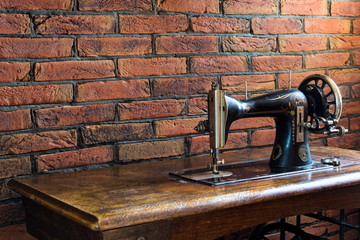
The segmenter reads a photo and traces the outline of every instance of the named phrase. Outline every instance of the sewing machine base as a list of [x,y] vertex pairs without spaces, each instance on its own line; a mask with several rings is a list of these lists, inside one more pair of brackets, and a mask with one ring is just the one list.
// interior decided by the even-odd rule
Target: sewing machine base
[[250,161],[233,163],[221,165],[219,167],[219,174],[215,174],[206,168],[189,169],[168,173],[179,178],[204,184],[214,186],[255,180],[280,177],[282,176],[320,170],[332,169],[333,167],[350,166],[354,163],[342,161],[340,166],[336,166],[325,164],[321,162],[321,157],[313,156],[313,163],[305,168],[297,168],[289,169],[286,171],[275,171],[270,168],[268,158],[264,158]]

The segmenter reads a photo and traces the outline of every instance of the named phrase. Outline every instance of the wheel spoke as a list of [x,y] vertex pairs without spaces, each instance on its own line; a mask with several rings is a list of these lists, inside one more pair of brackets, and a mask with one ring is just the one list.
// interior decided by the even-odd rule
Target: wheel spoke
[[330,92],[326,94],[326,96],[327,98],[332,95],[334,95],[334,93],[335,92],[331,91]]

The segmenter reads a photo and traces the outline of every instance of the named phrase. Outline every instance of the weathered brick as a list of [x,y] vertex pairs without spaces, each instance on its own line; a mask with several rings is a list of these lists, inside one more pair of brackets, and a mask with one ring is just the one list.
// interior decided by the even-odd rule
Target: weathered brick
[[16,82],[29,81],[30,79],[30,63],[20,62],[0,62],[0,82]]
[[244,92],[245,90],[245,81],[247,81],[247,90],[250,91],[264,91],[271,90],[275,89],[275,75],[271,74],[266,74],[268,75],[246,75],[226,76],[222,76],[221,81],[222,85],[222,89],[227,91],[230,92]]
[[305,33],[349,33],[350,31],[350,24],[351,24],[350,20],[342,19],[338,19],[318,18],[309,18],[304,20],[304,29]]
[[192,118],[190,119],[183,119],[163,120],[155,121],[154,124],[154,131],[155,135],[157,138],[173,136],[185,135],[190,134],[197,133],[194,129],[197,124],[199,123],[200,119],[198,118]]
[[248,14],[277,14],[278,10],[278,1],[276,0],[224,0],[224,13],[227,14],[243,14],[247,15]]
[[215,73],[236,72],[245,72],[248,70],[248,66],[246,56],[240,55],[220,55],[216,56],[196,56],[190,58],[190,71],[193,73]]
[[336,137],[335,137],[327,139],[328,146],[344,148],[350,149],[348,148],[355,148],[359,147],[360,143],[360,134],[358,133],[352,133],[348,134],[344,135],[346,136]]
[[43,172],[49,170],[53,170],[60,169],[77,167],[104,163],[108,162],[113,161],[114,152],[112,146],[102,146],[98,147],[90,148],[66,152],[57,153],[53,154],[42,155],[37,158],[36,162],[38,166],[38,171]]
[[327,15],[328,11],[327,0],[304,0],[300,1],[296,0],[281,0],[281,14],[284,15]]
[[156,3],[158,10],[164,11],[175,12],[185,12],[206,13],[219,13],[219,4],[218,0],[199,0],[195,1],[189,0],[184,0],[180,1],[174,0],[156,0]]
[[276,49],[276,38],[256,38],[244,37],[228,36],[224,36],[222,39],[222,45],[223,51],[228,52],[266,52],[275,51]]
[[81,38],[77,39],[78,51],[80,56],[113,56],[136,55],[149,54],[152,50],[151,42],[152,42],[150,37],[114,37],[110,38]]
[[162,75],[170,75],[181,74],[186,73],[186,58],[166,57],[168,58],[163,58],[134,58],[118,59],[118,65],[119,75],[123,77],[136,76]]
[[69,57],[73,55],[72,47],[73,47],[74,40],[69,38],[32,38],[34,39],[26,38],[12,38],[0,37],[0,58],[50,58]]
[[[325,74],[325,70],[318,70],[320,71],[316,71],[298,72],[292,72],[291,75],[291,84],[292,88],[297,88],[304,79],[309,76],[315,74]],[[279,89],[285,89],[289,88],[289,82],[290,74],[288,73],[278,74],[278,85]]]
[[16,9],[37,10],[47,9],[60,10],[71,10],[73,5],[73,1],[71,0],[54,0],[50,1],[36,0],[26,0],[18,1],[0,0],[0,8],[11,9]]
[[275,123],[274,124],[274,119],[271,117],[261,117],[257,118],[245,118],[234,121],[230,128],[230,130],[248,129],[266,127],[274,127]]
[[186,15],[119,15],[119,29],[120,33],[138,33],[142,34],[147,33],[157,33],[178,32],[183,32],[187,30],[188,26],[187,19]]
[[360,130],[360,117],[353,117],[355,118],[351,118],[350,121],[350,130]]
[[112,104],[95,104],[93,105],[77,106],[73,106],[54,108],[43,109],[35,110],[35,117],[37,126],[41,128],[54,127],[74,125],[85,123],[91,123],[105,121],[110,121],[114,120],[115,116],[115,106]]
[[354,20],[353,21],[353,33],[360,33],[360,19],[356,19]]
[[204,98],[193,98],[189,99],[188,106],[188,115],[203,115],[207,114],[208,109],[207,98],[203,97]]
[[121,80],[117,81],[97,82],[90,82],[77,85],[76,98],[78,102],[95,101],[115,99],[135,98],[146,97],[150,97],[150,92],[149,81],[145,79],[138,79],[134,80]]
[[64,84],[60,85],[33,85],[29,86],[9,87],[0,87],[0,95],[2,96],[0,102],[0,106],[23,105],[36,104],[59,103],[71,102],[73,98],[73,89],[71,84]]
[[25,218],[25,216],[23,206],[21,201],[17,201],[19,202],[11,202],[3,204],[0,205],[0,213],[1,211],[0,220],[0,224],[3,224],[10,223],[22,220],[26,219]]
[[326,53],[310,54],[305,56],[305,67],[308,68],[312,68],[331,67],[338,67],[346,65],[349,63],[350,53],[340,52],[338,53]]
[[115,32],[115,20],[114,16],[106,15],[56,15],[50,16],[43,15],[34,17],[34,29],[37,34],[110,34]]
[[[0,184],[0,201],[2,201],[14,198],[19,198],[20,196],[19,194],[7,187],[7,182],[5,182]],[[0,234],[2,237],[1,232],[1,227],[0,230]]]
[[360,114],[360,101],[354,101],[350,102],[343,102],[342,115],[342,117],[349,116],[359,116]]
[[360,98],[360,84],[355,84],[357,85],[353,85],[351,88],[351,91],[353,98]]
[[161,158],[165,158],[182,155],[184,154],[184,143],[182,139],[178,139],[176,140],[160,141],[144,142],[138,143],[124,144],[118,145],[118,153],[120,162],[127,162],[146,159]]
[[360,36],[330,36],[330,49],[356,49],[360,48]]
[[360,65],[360,52],[354,52],[352,53],[353,65]]
[[259,146],[270,145],[274,143],[275,137],[275,129],[267,129],[263,130],[257,130],[251,133],[251,146]]
[[179,100],[172,99],[168,100],[164,100],[142,101],[138,101],[126,103],[118,103],[118,112],[119,120],[141,119],[150,118],[155,118],[175,116],[182,115],[185,113],[185,100]]
[[0,179],[18,176],[21,175],[31,174],[31,166],[30,157],[18,157],[20,158],[1,159],[0,162]]
[[24,224],[8,225],[10,226],[2,227],[0,229],[0,235],[5,239],[9,239],[28,240],[36,240],[36,238],[31,235],[27,232],[26,226],[25,222]]
[[156,38],[155,44],[156,54],[173,54],[194,53],[211,53],[219,51],[218,45],[219,39],[217,36],[161,36]]
[[[30,24],[30,19],[28,15],[22,14],[0,14],[0,34],[27,34],[31,33]],[[1,0],[0,3],[1,5]]]
[[254,71],[264,71],[264,72],[268,71],[289,70],[294,70],[301,69],[302,67],[302,57],[300,56],[282,56],[276,55],[278,56],[263,56],[253,57],[252,60],[252,66]]
[[115,77],[114,68],[114,62],[110,60],[100,60],[96,61],[71,61],[51,62],[35,63],[35,81],[45,81],[66,80],[89,79]]
[[148,11],[152,10],[152,1],[150,0],[79,0],[79,10],[100,11]]
[[198,136],[190,138],[189,145],[190,143],[190,153],[192,154],[196,154],[200,153],[209,152],[210,151],[209,136],[207,135],[203,136]]
[[115,71],[114,62],[110,60],[101,60],[97,61],[71,61],[51,62],[35,63],[35,81],[47,81],[66,80],[89,79],[106,78],[115,76],[114,69]]
[[301,33],[302,31],[302,24],[300,20],[299,19],[289,18],[253,18],[251,22],[251,27],[254,34],[292,34]]
[[326,50],[327,48],[327,36],[286,36],[282,37],[279,37],[279,48],[280,52],[289,52],[306,51],[310,52],[311,51],[317,51]]
[[151,136],[151,127],[149,123],[129,123],[127,124],[114,124],[98,125],[86,126],[81,128],[81,133],[82,139],[85,144],[95,144],[99,143],[112,142],[132,140],[138,140],[149,139]]
[[77,144],[77,136],[75,130],[63,131],[58,131],[31,133],[7,135],[0,136],[0,155],[13,154],[18,154],[45,150],[66,148],[71,147],[75,147]]
[[154,91],[153,92],[154,96],[167,96],[182,95],[203,94],[208,92],[211,88],[212,82],[217,82],[216,77],[186,77],[184,78],[162,78],[153,80],[153,87]]
[[0,111],[0,131],[9,131],[32,128],[31,127],[32,125],[30,112],[31,111],[23,109],[25,110],[20,110],[12,111],[8,112]]
[[230,18],[217,17],[205,16],[200,16],[198,17],[192,17],[190,20],[190,24],[191,28],[194,32],[211,33],[247,33],[250,31],[249,26],[250,25],[248,19]]
[[331,4],[331,15],[334,16],[352,16],[357,17],[355,16],[360,16],[360,2],[342,1],[332,1]]
[[356,68],[351,68],[349,69],[337,69],[329,70],[328,72],[328,76],[338,84],[351,83],[356,83],[360,82],[360,69]]

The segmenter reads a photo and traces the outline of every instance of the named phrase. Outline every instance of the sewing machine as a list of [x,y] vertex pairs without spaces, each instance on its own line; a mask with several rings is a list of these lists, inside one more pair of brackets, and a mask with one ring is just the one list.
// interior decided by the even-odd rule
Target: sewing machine
[[[208,119],[200,122],[195,129],[199,132],[209,132],[212,162],[208,164],[208,168],[200,169],[192,169],[175,172],[170,174],[183,178],[208,184],[215,185],[282,175],[302,171],[306,171],[340,165],[340,161],[336,158],[324,158],[319,161],[312,161],[308,140],[308,132],[319,134],[338,135],[343,136],[348,130],[341,126],[336,127],[342,113],[342,99],[341,94],[335,82],[326,75],[316,74],[304,79],[298,89],[291,89],[278,91],[242,101],[226,95],[225,91],[221,90],[217,84],[213,84],[208,96]],[[276,129],[276,135],[270,159],[252,162],[227,165],[220,157],[220,151],[226,144],[231,124],[238,119],[256,117],[270,117],[275,117]]]

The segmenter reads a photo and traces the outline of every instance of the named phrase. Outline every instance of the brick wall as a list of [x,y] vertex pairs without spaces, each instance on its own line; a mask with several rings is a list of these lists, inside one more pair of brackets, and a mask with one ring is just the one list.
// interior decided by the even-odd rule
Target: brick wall
[[[312,143],[316,144],[359,149],[360,135],[360,2],[353,1],[311,0],[185,0],[181,1],[171,0],[26,0],[18,1],[0,0],[0,234],[24,237],[24,214],[19,196],[5,187],[5,183],[13,177],[27,175],[103,166],[141,160],[181,157],[198,154],[208,151],[208,136],[197,134],[193,129],[200,119],[206,117],[206,94],[212,82],[218,82],[225,89],[239,99],[244,99],[244,80],[248,82],[249,96],[288,87],[289,70],[292,70],[293,87],[297,86],[306,75],[317,73],[326,73],[337,82],[343,95],[344,109],[341,124],[350,129],[350,133],[344,137],[311,136]],[[259,148],[272,145],[274,137],[274,121],[268,118],[242,120],[234,124],[227,148]]]

